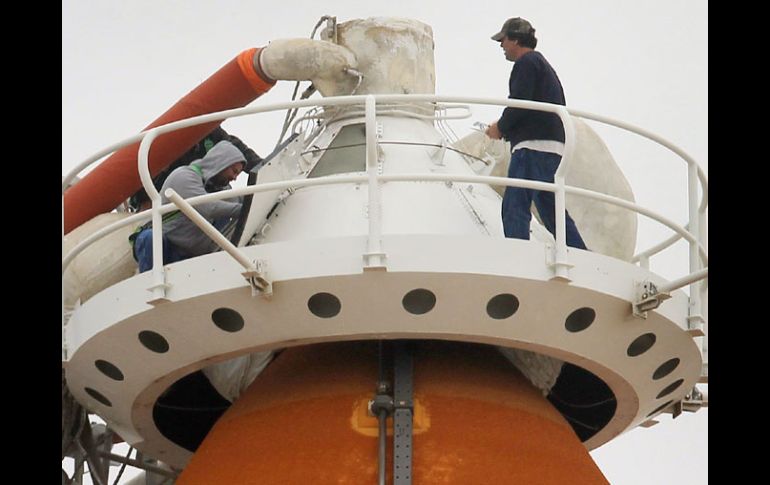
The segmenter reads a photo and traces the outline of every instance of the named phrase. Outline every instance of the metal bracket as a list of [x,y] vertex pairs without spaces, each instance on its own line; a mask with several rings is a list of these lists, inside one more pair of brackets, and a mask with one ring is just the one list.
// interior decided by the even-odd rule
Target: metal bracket
[[385,412],[386,416],[388,416],[392,414],[394,407],[393,397],[388,394],[389,391],[386,383],[378,383],[377,393],[374,399],[368,401],[368,411],[371,416],[379,416],[380,412]]
[[380,380],[377,384],[375,398],[368,403],[368,410],[370,414],[377,417],[378,421],[378,485],[385,485],[386,479],[387,431],[387,418],[392,414],[393,408],[393,399],[389,394],[390,390],[390,386],[384,379],[384,368],[382,346],[380,342],[380,354],[379,358],[380,370]]
[[363,254],[364,264],[363,269],[365,272],[372,271],[387,271],[387,265],[385,264],[386,256],[387,256],[385,252],[374,252],[370,253],[368,252]]
[[268,280],[266,275],[267,271],[267,260],[256,260],[254,263],[255,270],[249,271],[245,271],[241,273],[247,281],[251,287],[252,292],[252,296],[257,296],[258,294],[264,297],[268,297],[272,296],[272,282]]
[[673,404],[672,405],[672,419],[674,419],[681,415],[683,410],[683,401],[678,401]]
[[[687,317],[688,329],[688,333],[693,337],[701,337],[705,336],[704,328],[705,322],[704,317],[700,314],[692,314]],[[692,312],[692,307],[690,309]]]
[[571,282],[572,280],[569,276],[569,271],[575,264],[565,261],[556,261],[556,246],[547,244],[545,247],[545,260],[548,267],[552,269],[553,274],[550,278],[550,281],[557,281],[565,283]]
[[671,294],[664,292],[659,292],[655,284],[648,280],[637,283],[636,294],[636,299],[632,306],[633,315],[638,318],[647,319],[647,311],[657,309],[662,302],[670,298]]
[[447,165],[444,162],[445,155],[447,150],[447,146],[446,141],[442,138],[441,144],[434,153],[429,156],[434,165],[444,167]]
[[394,485],[412,485],[412,443],[413,421],[413,390],[412,357],[406,343],[397,341],[394,345],[394,406],[395,410],[393,416],[394,436],[393,481]]
[[339,44],[338,36],[337,21],[336,16],[327,16],[326,21],[326,26],[331,32],[331,42],[336,43],[334,44]]
[[402,341],[394,341],[392,348],[393,373],[392,378],[392,397],[390,393],[391,389],[385,377],[385,360],[381,342],[380,358],[380,377],[374,398],[368,402],[368,412],[373,416],[378,416],[379,425],[378,484],[385,485],[386,472],[385,468],[386,458],[386,418],[392,415],[393,431],[393,485],[412,485],[412,445],[413,423],[413,372],[412,355],[407,343]]
[[147,300],[147,303],[153,306],[157,306],[161,304],[170,302],[171,300],[165,296],[168,290],[172,286],[166,283],[160,284],[154,284],[146,289],[151,292],[153,296]]
[[707,394],[700,391],[697,387],[693,387],[691,391],[686,395],[684,399],[681,403],[683,411],[690,412],[695,412],[701,409],[701,408],[708,407],[708,399]]

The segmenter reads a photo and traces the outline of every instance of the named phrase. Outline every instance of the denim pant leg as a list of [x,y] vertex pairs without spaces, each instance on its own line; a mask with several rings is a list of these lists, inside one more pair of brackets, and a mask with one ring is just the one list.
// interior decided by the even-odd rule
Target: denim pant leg
[[[530,229],[531,213],[530,208],[532,201],[533,193],[531,189],[516,187],[506,187],[502,203],[502,219],[505,238],[530,239]],[[508,173],[508,178],[515,178],[530,179],[526,150],[516,150],[511,157]]]
[[[152,242],[152,229],[149,228],[142,231],[137,237],[134,243],[134,251],[138,264],[140,273],[151,270],[153,265]],[[168,264],[180,261],[186,259],[178,250],[178,249],[165,238],[163,238],[163,263]]]
[[134,252],[138,265],[140,273],[147,271],[152,268],[152,230],[148,228],[141,231],[134,241]]
[[[555,173],[559,166],[561,159],[561,155],[544,152],[533,152],[533,163],[532,165],[533,179],[545,182],[554,183]],[[535,191],[533,200],[543,223],[548,231],[555,237],[555,197],[553,192],[543,191]],[[587,249],[585,244],[573,220],[565,209],[566,225],[566,242],[568,246],[580,249]]]

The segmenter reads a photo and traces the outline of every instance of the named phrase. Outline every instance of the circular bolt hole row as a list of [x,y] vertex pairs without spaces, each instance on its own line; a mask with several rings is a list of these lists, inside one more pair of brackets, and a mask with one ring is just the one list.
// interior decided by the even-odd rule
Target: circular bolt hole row
[[[245,324],[243,317],[240,313],[232,309],[223,307],[213,311],[211,315],[212,322],[220,329],[227,332],[232,333],[242,330]],[[143,330],[137,335],[139,342],[146,348],[152,352],[162,354],[169,351],[170,346],[166,338],[156,332],[148,330]],[[103,374],[109,378],[118,381],[123,381],[125,377],[122,371],[114,364],[106,360],[99,359],[94,362],[95,367]],[[100,403],[108,407],[112,406],[111,401],[101,393],[90,387],[85,387],[85,392]]]
[[[565,322],[565,327],[567,331],[574,333],[580,332],[586,329],[594,322],[596,315],[595,311],[591,308],[587,307],[583,307],[572,312],[567,318]],[[657,338],[654,333],[645,333],[634,339],[628,347],[626,352],[629,357],[636,357],[643,354],[652,348],[656,342]],[[681,362],[679,358],[671,358],[663,363],[654,371],[652,376],[653,380],[659,380],[669,375],[678,367]],[[685,380],[679,379],[660,391],[656,397],[657,400],[664,397],[675,391]],[[651,412],[648,417],[664,409],[674,401],[669,401]]]
[[[595,311],[591,308],[587,307],[583,307],[572,312],[567,318],[565,322],[565,327],[567,331],[574,333],[580,332],[586,329],[594,322],[596,315]],[[654,333],[646,333],[639,336],[631,342],[626,351],[628,357],[636,357],[643,354],[652,348],[656,342],[657,338]],[[658,380],[663,378],[672,373],[678,366],[681,362],[679,358],[671,358],[663,363],[654,371],[652,376],[653,380]],[[665,397],[677,389],[685,380],[679,379],[660,391],[656,397],[658,399]],[[671,400],[648,415],[648,417],[670,405]]]
[[[680,378],[667,386],[658,393],[655,399],[660,399],[670,394],[680,387],[685,380]],[[659,406],[654,410],[647,415],[647,417],[650,417],[665,409],[675,401],[670,400],[665,403]],[[670,359],[673,360],[680,360],[678,359]]]
[[[417,288],[406,293],[402,299],[402,306],[408,312],[415,315],[421,315],[429,312],[436,306],[436,296],[432,291],[422,288]],[[321,318],[331,318],[339,314],[341,310],[341,301],[332,293],[321,292],[310,297],[307,303],[308,309],[315,315]],[[504,319],[513,315],[519,307],[519,300],[512,294],[499,294],[489,300],[487,307],[487,314],[493,319]]]
[[[676,369],[681,362],[679,358],[672,358],[660,365],[654,372],[652,376],[654,380],[658,380],[664,378]],[[663,398],[678,388],[684,381],[683,379],[679,379],[672,383],[659,392],[655,399]],[[661,411],[670,405],[674,400],[670,400],[657,408],[646,416],[649,417]]]
[[[435,294],[427,289],[419,288],[407,292],[402,299],[402,306],[408,312],[415,315],[425,314],[434,309],[437,300]],[[331,318],[337,316],[341,310],[342,305],[338,297],[330,293],[321,292],[313,295],[308,299],[307,305],[310,312],[321,318]],[[518,310],[519,302],[513,294],[499,294],[489,300],[486,309],[488,315],[495,319],[504,319],[510,317]]]
[[[651,333],[645,333],[636,338],[627,349],[627,355],[630,357],[636,357],[648,351],[655,343],[657,339],[655,334]],[[675,357],[668,360],[663,363],[652,373],[652,380],[659,380],[671,374],[680,364],[681,360]],[[685,380],[680,378],[664,388],[657,394],[656,399],[660,399],[670,394],[682,385]],[[651,413],[648,417],[666,407],[670,402],[661,406]]]
[[[435,307],[436,297],[432,291],[422,288],[409,291],[403,298],[402,303],[404,309],[413,314],[418,315],[427,313]],[[320,292],[311,296],[307,303],[308,309],[315,315],[321,318],[331,318],[339,314],[341,310],[341,302],[335,295],[325,292]],[[510,317],[518,310],[519,302],[515,296],[510,294],[499,294],[489,300],[487,307],[487,314],[493,319],[504,319]],[[212,311],[211,318],[214,324],[222,330],[231,333],[237,332],[243,329],[245,325],[244,319],[240,313],[232,309],[223,307]],[[138,333],[138,339],[143,346],[152,352],[162,354],[169,351],[170,346],[166,338],[154,331],[145,330]],[[121,370],[113,364],[105,360],[97,360],[94,365],[106,376],[117,381],[122,381],[124,376]],[[99,392],[87,387],[86,392],[104,405],[111,406],[111,402]]]
[[[428,313],[436,306],[436,295],[428,289],[420,288],[409,291],[402,299],[402,306],[410,313],[417,315]],[[341,312],[341,301],[332,293],[320,292],[310,297],[307,304],[310,312],[321,318],[332,318]],[[519,307],[519,300],[515,295],[505,293],[496,295],[489,300],[486,307],[487,314],[494,319],[505,319],[515,314]],[[245,323],[242,315],[237,311],[223,307],[213,311],[211,317],[214,324],[222,330],[231,333],[243,330]],[[583,307],[572,312],[565,321],[565,329],[572,333],[584,331],[595,321],[596,313],[593,308]],[[170,347],[168,341],[157,332],[146,330],[138,333],[138,338],[144,347],[155,353],[166,353]],[[634,340],[627,349],[627,356],[635,357],[647,352],[657,341],[654,333],[645,333]],[[94,365],[106,376],[117,381],[124,381],[124,375],[118,367],[105,360],[97,360]],[[678,367],[681,359],[673,358],[660,365],[653,374],[653,379],[658,380],[668,375]],[[106,397],[92,388],[85,388],[86,392],[99,402],[107,406],[113,405]],[[657,395],[656,399],[662,398],[674,391],[683,383],[683,379],[679,379],[666,387]]]

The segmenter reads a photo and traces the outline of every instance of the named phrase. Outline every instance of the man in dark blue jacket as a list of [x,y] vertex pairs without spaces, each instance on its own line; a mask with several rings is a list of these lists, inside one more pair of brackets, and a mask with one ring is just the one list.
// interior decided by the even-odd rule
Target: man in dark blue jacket
[[[565,137],[563,125],[556,114],[539,111],[507,107],[498,121],[489,126],[485,133],[492,139],[504,138],[511,143],[512,153],[507,177],[548,182],[552,183],[563,154]],[[509,81],[509,98],[535,101],[566,105],[563,89],[557,74],[540,52],[534,50],[537,44],[535,30],[528,21],[518,17],[509,19],[505,22],[500,32],[490,38],[501,44],[507,60],[514,62]],[[555,236],[555,210],[554,193],[515,187],[507,187],[503,198],[502,215],[505,237],[529,240],[530,236],[531,206],[533,201],[542,221],[547,229]],[[582,249],[586,247],[571,217],[566,213],[566,238],[568,246]]]

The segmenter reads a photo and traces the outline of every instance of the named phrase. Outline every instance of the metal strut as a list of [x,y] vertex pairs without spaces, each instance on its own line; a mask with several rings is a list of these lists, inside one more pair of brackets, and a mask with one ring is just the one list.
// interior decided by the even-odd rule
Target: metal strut
[[395,342],[394,347],[394,416],[393,420],[394,432],[394,485],[412,485],[412,443],[413,421],[413,370],[412,355],[405,342]]
[[[386,485],[387,418],[392,414],[394,431],[393,442],[394,457],[393,464],[393,485],[412,485],[412,441],[413,419],[413,402],[412,355],[406,343],[398,341],[393,344],[393,382],[392,387],[387,379],[385,369],[385,360],[392,355],[386,355],[383,342],[380,342],[379,357],[379,377],[375,397],[369,404],[370,412],[377,417],[379,426],[378,469],[378,485]],[[390,396],[391,387],[393,392]]]

